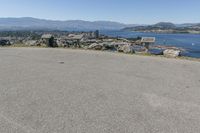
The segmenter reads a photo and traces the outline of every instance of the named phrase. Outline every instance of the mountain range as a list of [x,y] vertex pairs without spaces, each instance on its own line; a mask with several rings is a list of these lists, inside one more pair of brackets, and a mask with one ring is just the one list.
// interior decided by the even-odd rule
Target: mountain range
[[161,22],[153,25],[141,26],[139,26],[127,27],[121,30],[128,31],[145,32],[163,33],[195,33],[200,34],[200,24],[196,23],[192,24],[175,24],[168,22]]
[[20,18],[0,18],[0,28],[1,32],[3,30],[56,30],[67,31],[94,30],[122,30],[120,29],[128,30],[132,30],[139,29],[143,28],[143,29],[155,27],[160,28],[166,28],[189,27],[196,26],[200,25],[200,24],[184,23],[186,24],[175,24],[167,22],[163,22],[153,25],[146,25],[130,24],[126,24],[117,22],[109,21],[96,21],[90,22],[92,21],[74,20],[61,21],[59,20],[52,20],[42,19],[27,17],[24,17]]
[[0,18],[0,30],[61,30],[65,31],[70,30],[93,30],[118,30],[123,28],[133,26],[137,26],[135,25],[129,25],[121,23],[109,21],[96,21],[90,22],[92,21],[74,20],[62,21],[56,20],[52,20],[40,19],[28,17],[25,17],[21,18]]

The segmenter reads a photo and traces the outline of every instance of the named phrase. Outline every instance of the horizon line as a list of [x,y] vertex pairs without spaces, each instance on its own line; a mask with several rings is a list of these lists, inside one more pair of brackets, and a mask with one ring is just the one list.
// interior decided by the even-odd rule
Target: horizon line
[[76,19],[57,19],[45,18],[31,17],[25,16],[22,16],[18,17],[0,17],[0,19],[12,19],[12,18],[16,19],[29,18],[42,20],[53,21],[62,21],[60,22],[69,21],[79,21],[94,22],[101,22],[99,21],[108,22],[112,22],[128,25],[151,25],[156,24],[162,22],[177,24],[199,24],[200,22],[188,22],[176,23],[172,21],[160,21],[153,23],[139,23],[141,24],[135,23],[127,23],[118,21],[110,20],[92,20]]

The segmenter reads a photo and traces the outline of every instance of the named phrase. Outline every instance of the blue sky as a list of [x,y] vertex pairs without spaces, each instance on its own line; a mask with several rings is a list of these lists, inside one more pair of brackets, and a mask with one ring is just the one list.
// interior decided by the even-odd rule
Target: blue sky
[[32,17],[48,19],[59,20],[87,20],[91,21],[102,20],[116,21],[125,23],[136,24],[150,24],[162,21],[178,23],[193,22],[200,22],[200,0],[0,0],[0,17]]

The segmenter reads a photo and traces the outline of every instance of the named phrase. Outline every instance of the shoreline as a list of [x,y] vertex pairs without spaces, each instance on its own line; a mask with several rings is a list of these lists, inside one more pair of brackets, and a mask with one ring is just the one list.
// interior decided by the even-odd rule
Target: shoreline
[[[200,35],[200,33],[194,33],[180,32],[157,32],[145,31],[147,32],[143,31],[128,31],[127,29],[128,32],[143,33],[148,33],[161,34],[182,34],[195,35]],[[126,31],[126,30],[122,30],[122,31]]]

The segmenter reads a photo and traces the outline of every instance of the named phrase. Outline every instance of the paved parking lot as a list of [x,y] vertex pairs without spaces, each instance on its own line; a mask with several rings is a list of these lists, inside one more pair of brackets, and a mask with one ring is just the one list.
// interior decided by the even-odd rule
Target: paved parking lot
[[173,59],[169,59],[158,57],[149,57],[133,55],[128,55],[105,52],[77,50],[61,49],[31,48],[0,48],[0,132],[3,133],[200,133],[200,62]]

